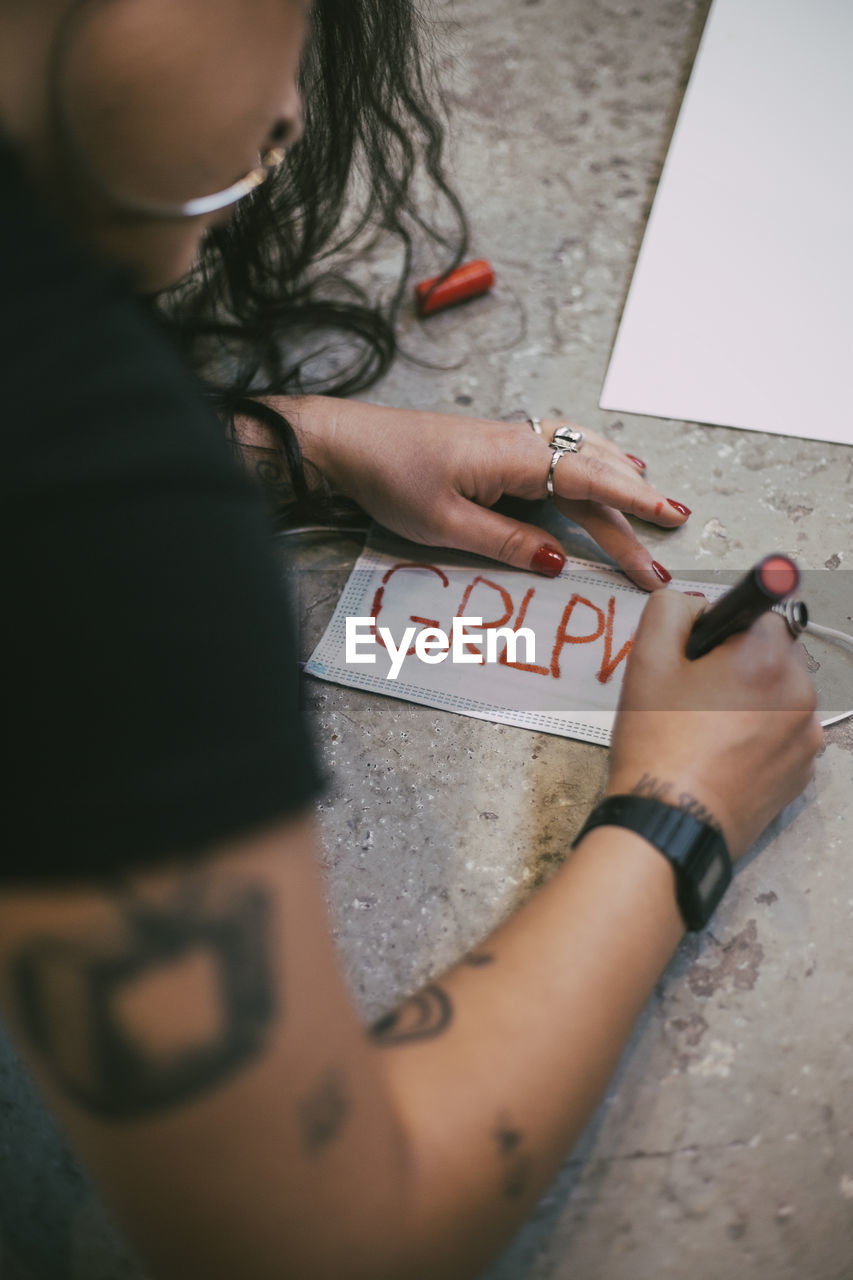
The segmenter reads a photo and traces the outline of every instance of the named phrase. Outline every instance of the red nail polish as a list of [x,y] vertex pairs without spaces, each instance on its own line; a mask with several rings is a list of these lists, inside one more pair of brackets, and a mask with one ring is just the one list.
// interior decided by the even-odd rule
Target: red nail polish
[[646,469],[646,463],[642,459],[630,454],[626,454],[629,460],[641,471]]
[[656,575],[662,582],[667,583],[671,582],[671,574],[661,565],[658,562],[652,561],[651,566]]
[[558,576],[564,567],[566,560],[564,555],[545,543],[540,547],[532,558],[531,567],[535,570],[549,577],[554,578]]
[[689,596],[698,597],[706,600],[707,596],[703,592],[697,591],[687,591],[683,593]]
[[671,499],[667,499],[668,504],[671,506],[682,515],[689,516],[692,514],[691,509],[679,502]]

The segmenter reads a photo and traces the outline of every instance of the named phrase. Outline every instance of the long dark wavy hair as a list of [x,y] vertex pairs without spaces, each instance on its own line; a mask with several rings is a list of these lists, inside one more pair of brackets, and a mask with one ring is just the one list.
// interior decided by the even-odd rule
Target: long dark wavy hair
[[[196,270],[185,283],[157,299],[157,308],[189,361],[199,370],[237,448],[234,421],[240,414],[254,418],[274,435],[278,452],[255,467],[277,490],[280,521],[332,510],[322,478],[309,474],[288,418],[254,396],[322,394],[346,396],[367,388],[386,372],[397,351],[396,319],[411,276],[414,237],[425,235],[439,251],[433,274],[449,271],[463,259],[468,240],[464,211],[446,176],[444,161],[444,99],[434,79],[435,25],[425,19],[415,0],[314,0],[310,33],[301,70],[305,130],[276,176],[257,190],[227,224],[209,232]],[[386,298],[372,299],[350,270],[371,235],[394,236],[402,251],[399,276]]]

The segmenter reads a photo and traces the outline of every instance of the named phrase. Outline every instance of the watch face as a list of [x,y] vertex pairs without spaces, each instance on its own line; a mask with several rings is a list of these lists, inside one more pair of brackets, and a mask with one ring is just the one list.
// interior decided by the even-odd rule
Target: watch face
[[713,902],[726,886],[728,882],[727,869],[724,861],[721,857],[715,856],[702,875],[697,885],[698,893],[703,903]]
[[719,834],[707,827],[698,835],[690,835],[690,843],[681,858],[677,859],[677,878],[679,901],[688,928],[695,929],[702,928],[714,912],[731,880],[731,868],[724,842]]
[[725,840],[720,832],[680,809],[650,796],[609,796],[595,808],[573,843],[573,848],[588,830],[603,824],[621,826],[636,832],[662,853],[674,867],[676,896],[685,926],[692,931],[703,928],[717,906],[732,878],[732,868]]

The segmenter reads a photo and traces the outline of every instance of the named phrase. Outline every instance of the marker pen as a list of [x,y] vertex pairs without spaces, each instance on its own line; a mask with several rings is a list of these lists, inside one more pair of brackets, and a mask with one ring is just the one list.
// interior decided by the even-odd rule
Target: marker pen
[[781,554],[773,554],[766,557],[753,567],[731,590],[696,619],[687,642],[686,657],[694,661],[721,643],[731,635],[748,629],[757,618],[795,591],[800,579],[799,570],[790,558]]
[[486,292],[492,288],[495,283],[495,273],[490,263],[485,259],[467,262],[459,266],[442,282],[438,276],[422,281],[415,286],[416,307],[420,316],[426,316],[459,302]]

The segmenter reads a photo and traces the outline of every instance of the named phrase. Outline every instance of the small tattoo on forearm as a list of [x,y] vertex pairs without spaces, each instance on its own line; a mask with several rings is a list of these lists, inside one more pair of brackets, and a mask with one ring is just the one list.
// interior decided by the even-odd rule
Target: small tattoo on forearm
[[467,966],[476,968],[488,966],[494,962],[495,958],[493,954],[486,952],[471,952],[463,957],[461,963]]
[[674,784],[644,772],[640,779],[632,789],[632,794],[640,796],[648,796],[673,805],[720,832],[722,828],[713,813],[692,794],[684,791],[673,797]]
[[686,792],[681,792],[678,797],[677,806],[694,817],[699,821],[705,823],[721,833],[720,824],[712,812],[707,809],[697,798]]
[[671,789],[671,784],[646,773],[644,773],[632,790],[632,794],[640,796],[648,796],[662,801],[666,801]]
[[334,1068],[325,1073],[313,1091],[298,1102],[298,1112],[304,1147],[308,1153],[315,1153],[333,1141],[343,1129],[349,1114],[350,1106],[342,1073]]
[[438,984],[430,984],[417,994],[404,1002],[398,1008],[377,1020],[370,1029],[371,1038],[380,1046],[391,1046],[433,1038],[441,1033],[450,1025],[453,1015],[453,1009],[450,997]]
[[501,1118],[493,1136],[502,1164],[501,1185],[503,1193],[507,1199],[517,1199],[523,1196],[529,1187],[532,1168],[532,1161],[523,1149],[524,1135],[506,1118]]

